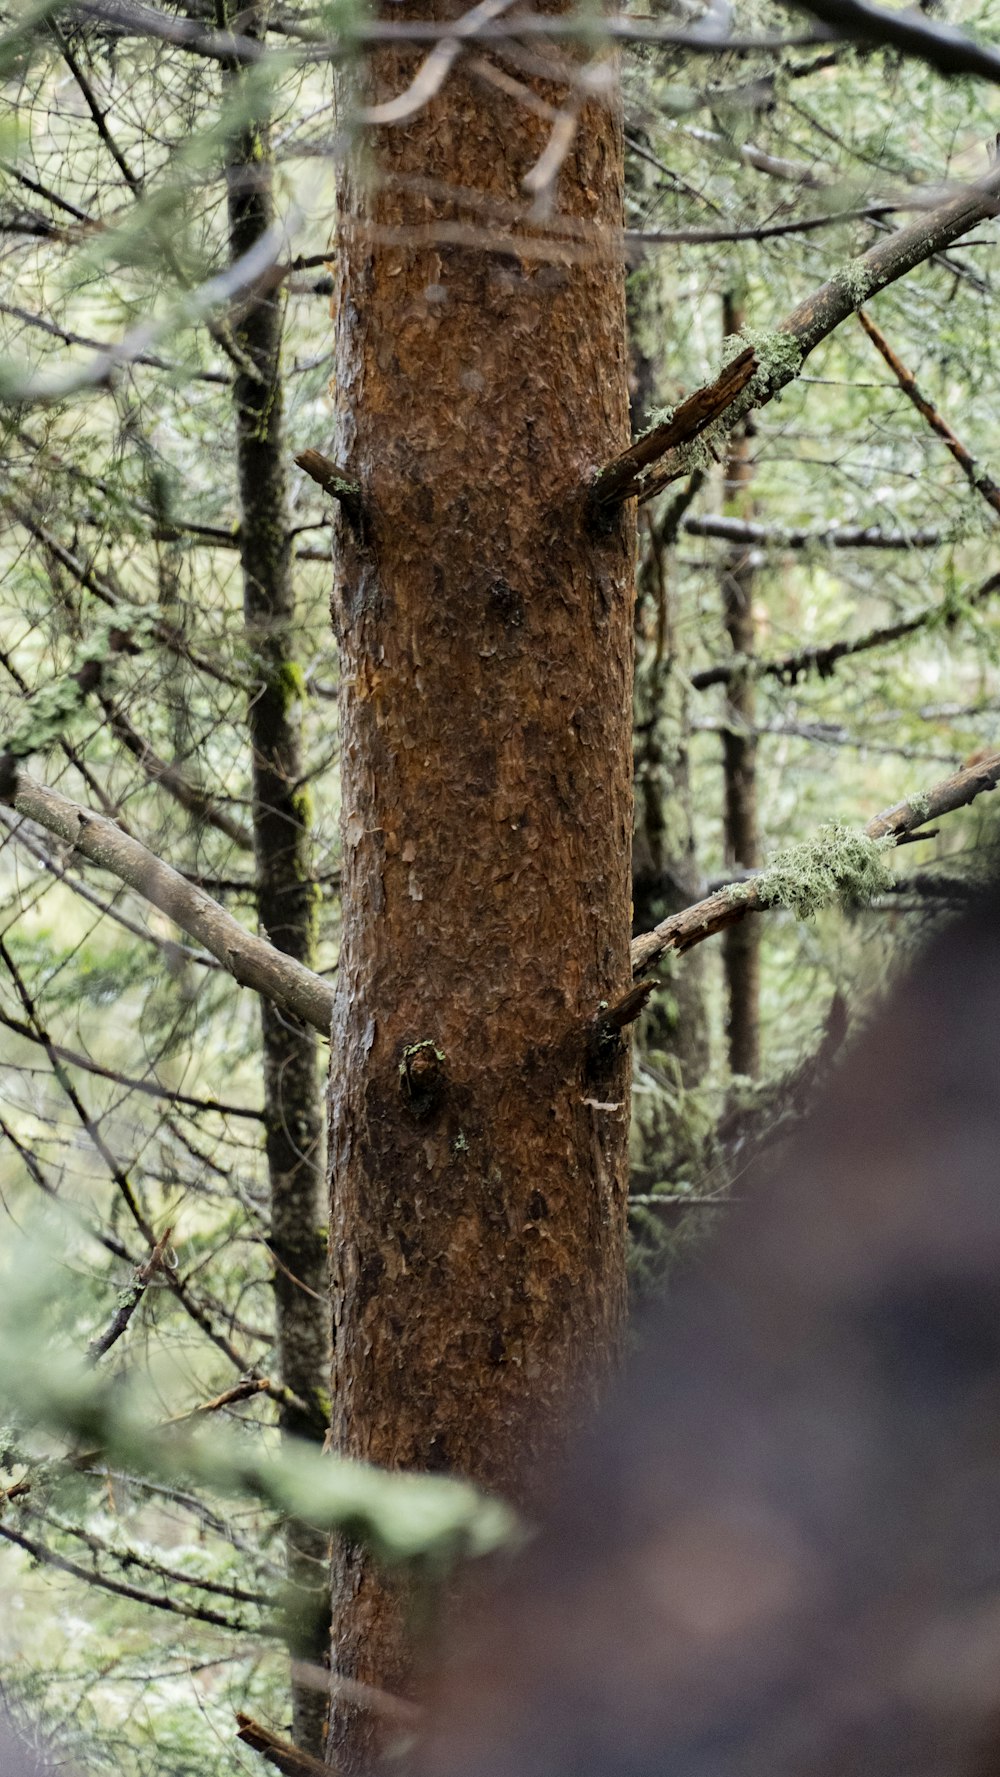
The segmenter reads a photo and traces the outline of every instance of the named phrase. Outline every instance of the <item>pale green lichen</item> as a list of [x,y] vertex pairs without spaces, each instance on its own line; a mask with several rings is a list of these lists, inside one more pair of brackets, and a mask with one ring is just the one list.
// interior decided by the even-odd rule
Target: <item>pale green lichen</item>
[[[753,881],[754,896],[760,907],[786,907],[802,920],[832,904],[863,906],[892,886],[893,875],[887,859],[895,844],[891,834],[874,840],[862,831],[834,824],[821,828],[813,838],[793,846],[776,857]],[[738,888],[732,891],[735,899],[745,898],[748,888],[744,888],[742,898]]]
[[924,793],[919,793],[908,799],[909,807],[915,820],[920,823],[926,820],[930,813],[930,797]]
[[728,338],[723,353],[723,364],[728,363],[748,347],[753,349],[757,363],[757,376],[764,372],[770,375],[779,374],[789,381],[797,372],[802,362],[802,346],[794,334],[782,329],[766,329],[747,327]]
[[861,306],[871,292],[876,281],[873,275],[862,259],[853,259],[839,272],[839,279],[847,293],[855,309]]
[[671,422],[676,411],[675,406],[662,406],[648,411],[647,422],[640,436],[644,437],[658,429],[667,427]]

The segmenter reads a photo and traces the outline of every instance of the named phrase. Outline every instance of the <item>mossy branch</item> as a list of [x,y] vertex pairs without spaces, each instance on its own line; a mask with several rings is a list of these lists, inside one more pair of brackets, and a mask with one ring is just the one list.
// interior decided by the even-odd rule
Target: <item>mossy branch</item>
[[786,906],[805,919],[831,903],[864,904],[893,884],[887,854],[909,835],[917,835],[925,823],[965,806],[1000,782],[1000,751],[936,784],[931,790],[902,801],[872,818],[861,831],[837,826],[822,828],[812,839],[790,848],[749,881],[730,884],[665,920],[633,941],[631,951],[633,975],[640,975],[668,951],[684,951],[743,919],[747,914]]

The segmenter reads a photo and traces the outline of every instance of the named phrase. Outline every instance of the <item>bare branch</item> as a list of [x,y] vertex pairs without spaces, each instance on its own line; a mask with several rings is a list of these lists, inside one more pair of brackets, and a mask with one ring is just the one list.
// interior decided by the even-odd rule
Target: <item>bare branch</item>
[[[935,601],[908,617],[873,629],[853,639],[843,638],[828,644],[802,649],[779,658],[749,661],[739,656],[692,673],[689,681],[693,689],[702,690],[746,676],[775,679],[782,683],[793,684],[800,678],[815,672],[821,679],[830,676],[839,661],[906,638],[939,619],[954,621],[958,614],[954,606]],[[965,598],[964,603],[971,608],[985,602],[1000,589],[1000,571],[990,577]]]
[[210,952],[239,985],[249,987],[328,1037],[333,1005],[333,989],[327,981],[279,951],[266,940],[249,934],[225,909],[104,816],[75,803],[18,770],[4,797],[19,813],[36,822],[132,888]]
[[236,1622],[204,1606],[183,1604],[170,1593],[155,1594],[113,1579],[94,1569],[88,1569],[53,1550],[48,1546],[13,1529],[9,1522],[1,1522],[0,1538],[19,1546],[41,1564],[51,1567],[85,1583],[116,1595],[153,1608],[239,1634],[262,1633],[248,1625]]
[[942,532],[933,530],[894,532],[872,526],[866,527],[832,525],[826,529],[786,528],[719,514],[685,516],[682,527],[686,533],[751,548],[786,550],[806,549],[816,546],[847,549],[864,548],[901,550],[939,547],[946,539]]
[[242,850],[253,851],[253,837],[248,828],[219,805],[209,793],[187,778],[178,767],[161,758],[139,733],[125,713],[109,698],[100,695],[99,700],[112,730],[124,746],[136,759],[151,782],[158,784],[183,808],[198,820],[214,826]]
[[980,494],[996,515],[1000,515],[1000,488],[990,476],[978,471],[975,459],[930,401],[921,391],[913,374],[898,357],[882,332],[864,311],[859,309],[858,320],[882,357],[892,371],[902,391],[936,434],[941,438],[973,489]]
[[139,1269],[104,1333],[92,1340],[88,1347],[88,1360],[95,1363],[122,1337],[152,1278],[164,1262],[164,1256],[173,1230],[169,1226],[157,1239],[147,1259]]
[[[486,16],[466,36],[467,41],[494,43],[512,39],[538,37],[598,43],[608,40],[682,48],[699,55],[769,53],[830,42],[835,34],[821,27],[810,32],[740,36],[679,29],[651,19],[634,19],[623,15],[527,13],[506,24]],[[75,0],[74,15],[107,26],[118,36],[150,37],[207,58],[232,65],[258,62],[267,52],[254,37],[219,31],[207,31],[198,24],[133,0]],[[393,43],[436,44],[456,30],[433,20],[358,19],[335,36],[285,24],[285,35],[297,37],[302,46],[300,55],[313,59],[341,60],[364,48]]]
[[840,36],[862,44],[894,48],[923,61],[945,74],[972,74],[995,82],[1000,80],[1000,50],[990,45],[979,43],[948,22],[931,18],[914,8],[891,11],[865,0],[793,0],[793,4],[830,27]]
[[[136,1092],[168,1101],[172,1106],[189,1108],[197,1111],[260,1121],[264,1113],[259,1108],[241,1106],[225,1101],[200,1097],[167,1087],[154,1080],[140,1078],[103,1066],[85,1054],[50,1040],[49,1046],[53,1055],[61,1061],[119,1086],[129,1093]],[[0,1025],[26,1040],[41,1045],[44,1041],[32,1027],[6,1014],[0,1007]]]
[[60,371],[24,374],[10,361],[0,366],[0,404],[51,403],[82,391],[110,386],[118,370],[143,358],[162,338],[183,325],[189,326],[206,318],[214,309],[234,299],[257,293],[271,281],[280,282],[284,274],[280,263],[286,243],[285,228],[275,226],[233,264],[182,297],[163,318],[142,323],[129,330],[116,344],[95,353],[87,365],[67,367]]
[[328,1768],[318,1759],[278,1736],[252,1718],[242,1713],[236,1713],[237,1737],[259,1754],[285,1777],[329,1777]]

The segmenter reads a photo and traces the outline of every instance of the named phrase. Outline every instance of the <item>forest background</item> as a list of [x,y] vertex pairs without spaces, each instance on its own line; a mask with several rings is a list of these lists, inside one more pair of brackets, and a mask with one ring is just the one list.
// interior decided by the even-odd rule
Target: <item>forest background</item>
[[[323,1736],[327,1528],[342,1522],[425,1564],[455,1534],[491,1547],[510,1526],[464,1493],[353,1493],[300,1512],[274,1456],[279,1431],[323,1445],[328,1414],[322,1038],[340,937],[339,662],[329,615],[333,513],[353,492],[333,479],[330,235],[340,168],[362,130],[345,81],[365,48],[365,16],[346,0],[284,13],[163,11],[101,3],[7,11],[0,51],[0,384],[2,441],[0,1025],[5,1366],[3,1697],[90,1772],[198,1774],[260,1769],[256,1750],[233,1741],[234,1710],[319,1753]],[[832,276],[854,283],[852,311],[783,389],[640,505],[636,611],[634,929],[638,934],[768,864],[762,911],[678,956],[654,947],[634,1031],[629,1225],[634,1299],[668,1286],[735,1193],[751,1156],[796,1124],[841,1047],[932,922],[967,898],[990,853],[988,802],[950,812],[997,780],[997,429],[992,211],[870,300],[860,255],[992,175],[997,129],[989,68],[955,55],[952,23],[986,46],[1000,38],[1000,11],[986,4],[927,8],[919,54],[835,38],[812,14],[684,1],[578,21],[576,43],[477,7],[469,45],[429,51],[427,84],[380,125],[403,128],[462,54],[476,79],[546,125],[519,217],[470,200],[446,247],[504,268],[572,266],[588,247],[560,224],[560,180],[583,105],[608,103],[620,59],[627,165],[625,232],[633,432],[660,425],[747,343],[775,363],[779,323]],[[236,1442],[149,1463],[100,1397],[53,1383],[67,1352],[119,1379],[159,1426],[227,1423]],[[259,1012],[260,957],[196,901],[198,891],[311,971],[318,1011],[311,1019],[282,976]],[[910,828],[940,804],[932,832],[891,859],[857,838],[878,813],[906,801]],[[108,833],[79,809],[106,816],[137,850],[119,856]],[[969,766],[950,802],[931,792]],[[156,859],[180,875],[157,888]]]

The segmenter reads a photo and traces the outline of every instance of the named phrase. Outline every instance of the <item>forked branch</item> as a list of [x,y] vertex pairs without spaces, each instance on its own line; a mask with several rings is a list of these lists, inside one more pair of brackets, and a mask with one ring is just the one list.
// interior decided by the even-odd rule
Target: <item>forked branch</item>
[[710,440],[730,429],[746,412],[766,404],[796,377],[810,352],[864,302],[920,264],[947,249],[981,221],[996,214],[1000,205],[1000,166],[993,167],[987,177],[966,187],[955,197],[859,256],[793,309],[764,344],[751,345],[724,366],[718,377],[688,398],[666,422],[652,428],[599,472],[591,489],[592,506],[600,510],[616,507],[631,497],[647,500],[692,467],[690,445],[707,433]]

